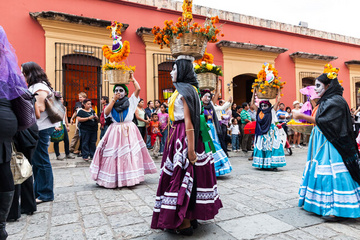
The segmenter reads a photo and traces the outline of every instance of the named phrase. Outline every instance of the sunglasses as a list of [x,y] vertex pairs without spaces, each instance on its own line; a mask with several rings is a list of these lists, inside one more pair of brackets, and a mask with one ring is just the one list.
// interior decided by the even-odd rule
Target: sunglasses
[[260,107],[263,108],[269,106],[266,104],[260,104]]

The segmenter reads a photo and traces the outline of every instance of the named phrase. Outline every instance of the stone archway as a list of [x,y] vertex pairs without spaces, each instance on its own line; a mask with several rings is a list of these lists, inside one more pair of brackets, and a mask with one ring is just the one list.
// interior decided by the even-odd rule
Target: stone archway
[[241,74],[234,77],[232,81],[233,85],[233,100],[237,105],[241,105],[244,102],[250,102],[251,100],[252,95],[251,88],[252,84],[256,78],[256,74],[248,73],[246,74]]

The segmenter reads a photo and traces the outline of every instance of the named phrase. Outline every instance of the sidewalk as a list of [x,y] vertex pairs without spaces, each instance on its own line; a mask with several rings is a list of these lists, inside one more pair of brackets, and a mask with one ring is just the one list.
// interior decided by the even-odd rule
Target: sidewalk
[[[84,164],[80,158],[70,161],[59,162],[53,159],[55,182],[55,201],[38,205],[38,211],[32,216],[23,215],[17,222],[8,223],[7,229],[10,235],[9,240],[23,239],[77,239],[207,239],[265,239],[269,240],[288,239],[359,239],[360,233],[360,220],[346,220],[340,223],[325,223],[319,216],[307,212],[298,207],[298,190],[306,159],[307,149],[294,149],[294,155],[286,157],[287,165],[276,172],[255,169],[247,159],[250,153],[243,157],[239,152],[239,156],[230,158],[233,168],[232,174],[218,178],[218,186],[220,197],[224,206],[214,220],[202,222],[192,237],[175,236],[159,230],[150,229],[150,225],[155,196],[159,178],[159,174],[146,175],[145,182],[132,188],[107,189],[96,186],[95,182],[91,180],[88,167],[70,167]],[[157,166],[160,166],[161,158],[155,161]]]

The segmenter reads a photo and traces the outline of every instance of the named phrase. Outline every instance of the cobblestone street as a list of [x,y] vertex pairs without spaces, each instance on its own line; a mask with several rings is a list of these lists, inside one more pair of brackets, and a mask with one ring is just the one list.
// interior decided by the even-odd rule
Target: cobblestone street
[[[218,178],[218,189],[224,206],[213,221],[202,222],[192,237],[185,237],[175,236],[162,231],[150,229],[150,224],[156,189],[158,182],[158,174],[146,175],[146,181],[136,187],[117,189],[106,189],[96,186],[95,182],[90,179],[88,167],[81,164],[62,162],[53,160],[55,181],[55,201],[38,205],[38,211],[31,216],[24,215],[16,222],[8,223],[7,228],[10,235],[9,240],[26,239],[120,239],[359,239],[360,233],[360,222],[356,220],[347,220],[340,223],[326,223],[318,216],[307,212],[298,207],[298,189],[306,159],[307,149],[295,149],[293,156],[287,156],[287,166],[276,171],[256,170],[242,153],[230,158],[233,168],[232,174]],[[161,160],[157,158],[156,163],[159,168]]]

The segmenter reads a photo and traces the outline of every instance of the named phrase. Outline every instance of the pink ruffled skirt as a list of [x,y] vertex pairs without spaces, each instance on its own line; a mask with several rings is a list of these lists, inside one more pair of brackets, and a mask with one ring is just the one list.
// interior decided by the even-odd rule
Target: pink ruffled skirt
[[96,181],[98,185],[108,188],[113,188],[127,186],[133,186],[143,181],[144,181],[144,174],[152,174],[157,172],[156,166],[149,153],[138,129],[133,122],[123,122],[119,123],[114,123],[110,125],[105,135],[99,143],[96,150],[90,169],[92,179]]

